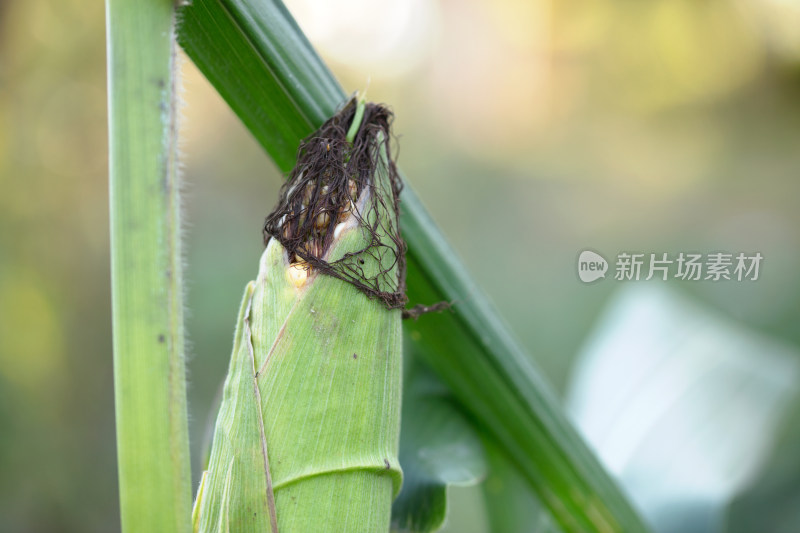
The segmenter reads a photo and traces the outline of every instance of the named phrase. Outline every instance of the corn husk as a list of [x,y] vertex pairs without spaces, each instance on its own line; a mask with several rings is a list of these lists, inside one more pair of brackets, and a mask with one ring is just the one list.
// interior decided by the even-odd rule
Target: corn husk
[[[391,502],[400,490],[402,475],[398,460],[402,364],[401,309],[388,309],[381,301],[369,298],[350,283],[291,263],[285,248],[275,239],[270,240],[261,258],[257,279],[247,285],[238,318],[233,351],[214,434],[208,469],[203,478],[195,506],[194,528],[202,532],[357,532],[389,531]],[[363,248],[367,237],[352,216],[340,226],[325,259],[333,261],[351,251]],[[375,258],[365,257],[364,271],[376,272],[387,267]],[[359,201],[361,207],[378,189],[366,190]],[[385,187],[385,179],[376,175],[376,186]],[[391,215],[375,211],[369,217]]]

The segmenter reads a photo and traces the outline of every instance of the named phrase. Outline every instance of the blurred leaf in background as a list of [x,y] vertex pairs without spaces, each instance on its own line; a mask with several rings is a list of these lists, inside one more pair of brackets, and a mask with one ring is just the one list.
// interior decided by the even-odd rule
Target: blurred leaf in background
[[747,330],[672,291],[650,283],[627,287],[616,296],[579,355],[566,403],[581,431],[608,468],[614,474],[656,533],[716,533],[724,530],[725,516],[732,499],[753,481],[775,442],[780,424],[794,400],[800,399],[800,363],[797,350]]

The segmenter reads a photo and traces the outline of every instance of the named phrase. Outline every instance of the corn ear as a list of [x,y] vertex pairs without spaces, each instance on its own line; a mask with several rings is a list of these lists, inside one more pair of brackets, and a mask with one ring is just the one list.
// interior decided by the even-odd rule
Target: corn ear
[[[299,271],[277,239],[270,239],[261,259],[258,278],[247,286],[237,324],[233,352],[214,435],[208,469],[196,502],[195,530],[202,532],[355,532],[389,531],[392,500],[400,490],[402,475],[398,460],[402,369],[401,309],[390,309],[343,280],[309,270]],[[325,259],[333,262],[351,251],[363,249],[368,238],[351,216],[338,230]],[[378,257],[364,257],[363,270],[368,273],[392,269]],[[365,194],[374,194],[386,182],[378,174],[375,188]],[[392,215],[375,210],[370,217]]]

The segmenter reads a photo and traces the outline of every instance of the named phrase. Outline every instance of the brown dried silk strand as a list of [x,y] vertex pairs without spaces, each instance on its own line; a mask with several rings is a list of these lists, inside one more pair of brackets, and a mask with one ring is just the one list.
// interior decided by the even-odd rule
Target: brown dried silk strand
[[[266,219],[263,230],[265,245],[271,237],[277,239],[287,251],[291,262],[304,263],[318,272],[336,277],[353,285],[369,297],[380,300],[390,309],[403,307],[407,300],[405,293],[405,244],[399,230],[399,198],[402,184],[391,155],[391,123],[393,115],[386,107],[371,103],[365,105],[362,123],[351,144],[346,139],[347,130],[353,121],[357,105],[354,98],[346,106],[300,144],[296,164],[282,190],[278,205]],[[351,215],[355,217],[368,242],[362,249],[348,253],[336,261],[328,262],[323,259],[334,238],[334,229]],[[363,268],[367,257],[373,258],[379,266],[377,274],[368,275]],[[363,209],[356,209],[355,205],[364,191],[368,192]],[[376,181],[377,172],[387,172],[389,190],[383,180]]]
[[441,312],[445,310],[450,310],[453,306],[453,302],[442,301],[429,306],[422,304],[418,304],[411,308],[407,309],[403,309],[402,316],[403,319],[413,318],[415,321],[422,315],[434,312]]

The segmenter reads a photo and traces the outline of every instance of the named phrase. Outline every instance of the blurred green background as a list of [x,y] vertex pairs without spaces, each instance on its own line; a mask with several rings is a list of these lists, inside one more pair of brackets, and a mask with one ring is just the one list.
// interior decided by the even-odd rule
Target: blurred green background
[[[572,363],[607,301],[624,283],[609,279],[587,286],[576,279],[575,260],[581,250],[592,247],[612,261],[617,252],[758,251],[765,257],[758,282],[677,282],[670,285],[740,325],[800,347],[800,179],[800,3],[793,0],[438,0],[345,0],[294,0],[287,4],[347,91],[369,87],[369,99],[389,103],[395,112],[400,166],[468,267],[558,391],[565,391]],[[108,229],[104,10],[102,2],[79,0],[0,0],[0,473],[0,530],[18,532],[118,531],[111,355]],[[191,436],[195,477],[210,408],[227,366],[236,311],[246,282],[254,277],[261,245],[261,223],[273,206],[283,177],[189,61],[184,62],[182,141]],[[452,532],[473,528],[454,517]],[[741,507],[759,509],[756,495]],[[456,496],[468,508],[474,494]],[[790,477],[781,486],[797,486],[799,477]]]

